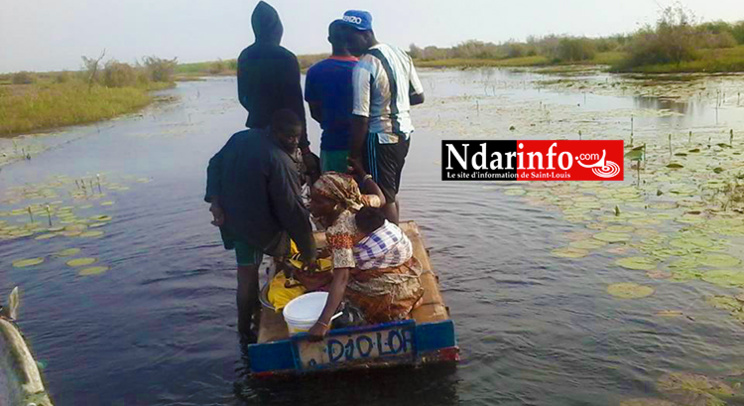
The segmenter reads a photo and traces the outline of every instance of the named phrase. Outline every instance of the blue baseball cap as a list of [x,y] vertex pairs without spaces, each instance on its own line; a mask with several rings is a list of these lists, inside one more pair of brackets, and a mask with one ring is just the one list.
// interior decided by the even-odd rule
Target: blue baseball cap
[[366,11],[358,10],[349,10],[344,13],[342,18],[335,21],[352,27],[360,31],[367,31],[372,30],[372,17],[370,13]]

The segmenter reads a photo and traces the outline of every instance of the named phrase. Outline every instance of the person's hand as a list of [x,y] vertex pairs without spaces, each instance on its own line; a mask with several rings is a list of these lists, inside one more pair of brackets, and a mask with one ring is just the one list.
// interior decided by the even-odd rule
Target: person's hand
[[318,255],[318,257],[323,258],[327,258],[331,257],[332,254],[330,249],[327,247],[323,247],[325,248],[320,249]]
[[224,225],[224,213],[222,209],[219,204],[213,201],[210,206],[209,211],[212,213],[213,217],[211,224],[218,227]]
[[323,339],[327,334],[330,328],[323,325],[319,323],[321,322],[316,322],[311,328],[308,332],[310,341],[319,341]]
[[318,156],[311,152],[309,152],[302,155],[302,159],[304,164],[306,168],[307,174],[310,179],[310,184],[313,184],[320,176],[320,160]]
[[318,268],[317,262],[317,258],[314,254],[311,258],[307,258],[303,256],[302,259],[303,265],[302,270],[306,272],[315,272]]
[[358,178],[362,178],[367,174],[362,163],[361,158],[351,158],[351,157],[347,159],[348,166],[347,167],[347,172],[351,175]]

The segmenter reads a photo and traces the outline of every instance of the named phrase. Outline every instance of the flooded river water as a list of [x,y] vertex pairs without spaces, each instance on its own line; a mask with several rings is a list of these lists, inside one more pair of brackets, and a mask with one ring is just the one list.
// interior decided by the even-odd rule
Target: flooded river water
[[[203,198],[207,161],[242,124],[246,115],[236,99],[236,81],[230,77],[183,83],[162,94],[177,98],[130,117],[0,144],[9,156],[21,149],[34,152],[30,158],[5,165],[0,172],[0,285],[3,297],[17,284],[23,292],[19,323],[43,366],[50,393],[58,405],[200,405],[204,404],[403,405],[616,405],[636,399],[665,399],[682,404],[742,404],[738,384],[744,380],[744,322],[736,296],[744,284],[742,272],[744,224],[740,213],[719,210],[726,195],[717,192],[736,178],[744,137],[744,102],[736,99],[744,89],[744,79],[733,77],[651,84],[595,72],[566,76],[487,69],[421,72],[428,102],[413,111],[415,131],[401,187],[402,218],[416,220],[421,227],[457,331],[463,361],[455,368],[400,369],[266,382],[249,379],[236,331],[234,254],[223,249]],[[623,184],[580,183],[526,184],[489,182],[445,183],[440,180],[441,139],[579,139],[630,139],[632,116],[633,145],[648,144],[639,186],[628,161]],[[653,294],[629,284],[630,299],[614,297],[607,289],[617,283],[633,283],[653,289]],[[312,145],[318,147],[318,127],[310,122]],[[89,264],[70,266],[67,261],[90,257]],[[669,158],[668,134],[672,134],[673,156]],[[695,390],[677,382],[692,379]]]

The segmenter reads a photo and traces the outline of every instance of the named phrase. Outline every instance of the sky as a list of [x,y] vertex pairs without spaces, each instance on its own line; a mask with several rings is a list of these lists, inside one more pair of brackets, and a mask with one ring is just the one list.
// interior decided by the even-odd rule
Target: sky
[[[258,0],[0,0],[0,72],[75,70],[81,68],[81,55],[98,56],[105,48],[107,60],[112,58],[130,63],[147,54],[167,58],[177,57],[181,63],[236,58],[240,51],[254,41],[249,19]],[[328,24],[350,8],[366,10],[372,13],[374,29],[378,40],[407,49],[410,44],[446,47],[471,39],[494,42],[525,39],[529,35],[565,34],[592,37],[632,32],[645,23],[653,23],[663,7],[675,4],[669,0],[538,0],[505,1],[496,0],[268,0],[278,11],[285,27],[282,45],[298,54],[330,52],[326,39]],[[687,0],[679,3],[693,11],[698,19],[735,21],[744,19],[744,0]]]

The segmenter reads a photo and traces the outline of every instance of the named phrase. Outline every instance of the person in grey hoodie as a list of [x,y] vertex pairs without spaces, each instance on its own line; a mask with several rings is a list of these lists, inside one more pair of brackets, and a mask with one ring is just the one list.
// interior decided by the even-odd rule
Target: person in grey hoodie
[[258,309],[258,269],[264,254],[277,257],[288,256],[290,249],[290,238],[295,242],[305,263],[313,264],[316,257],[316,247],[309,218],[309,213],[302,201],[299,177],[292,154],[296,150],[302,131],[302,120],[292,110],[282,109],[274,113],[268,128],[243,130],[233,135],[221,150],[210,159],[207,171],[207,186],[204,200],[210,204],[214,225],[219,227],[225,249],[236,249],[238,287],[237,291],[238,327],[244,338],[253,339],[250,328],[253,312]]
[[307,135],[304,103],[300,81],[300,66],[295,55],[280,45],[283,33],[283,27],[277,11],[264,1],[260,1],[253,11],[251,22],[255,37],[255,42],[243,50],[239,56],[237,72],[239,101],[248,112],[246,127],[260,129],[268,127],[274,112],[281,109],[290,109],[301,119],[302,131],[298,145],[302,155],[302,160],[312,180],[316,179],[319,174],[318,157],[311,152]]

